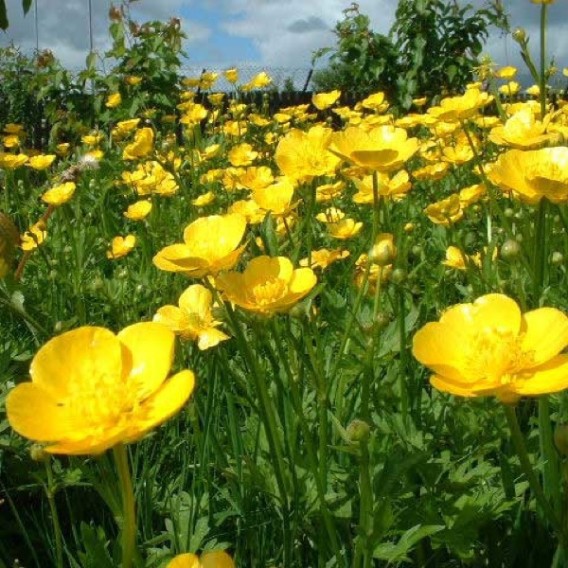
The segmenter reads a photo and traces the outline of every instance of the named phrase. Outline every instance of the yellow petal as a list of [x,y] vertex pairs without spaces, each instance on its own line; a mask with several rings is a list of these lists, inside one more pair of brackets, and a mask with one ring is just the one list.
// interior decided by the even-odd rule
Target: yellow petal
[[210,310],[212,302],[212,293],[206,288],[199,284],[194,284],[196,285],[189,286],[181,295],[178,302],[181,309],[187,312],[193,313],[206,314],[210,313]]
[[558,355],[543,365],[530,371],[530,378],[524,379],[524,381],[522,376],[517,378],[512,384],[514,391],[520,395],[539,395],[558,392],[568,388],[568,355]]
[[165,382],[157,392],[142,403],[140,411],[140,417],[131,426],[128,437],[125,438],[125,442],[131,442],[139,439],[148,431],[154,427],[162,423],[175,414],[184,406],[193,391],[195,384],[195,377],[192,371],[185,370],[178,373]]
[[175,333],[181,332],[182,328],[181,324],[183,316],[182,311],[177,306],[167,305],[166,306],[160,307],[153,318],[153,321],[166,326]]
[[102,453],[125,440],[125,433],[123,427],[110,432],[105,432],[103,437],[99,435],[93,436],[83,437],[79,439],[63,439],[54,444],[45,447],[45,451],[52,454],[77,455],[96,455]]
[[306,294],[314,287],[317,282],[317,279],[315,274],[311,268],[300,268],[295,270],[294,271],[289,286],[290,293],[295,294]]
[[185,553],[176,556],[169,562],[166,568],[200,568],[199,558],[195,554],[189,553]]
[[545,307],[528,312],[523,316],[523,328],[524,332],[522,347],[523,352],[530,352],[533,357],[534,366],[540,365],[559,354],[568,344],[568,317],[559,310]]
[[166,378],[173,360],[175,335],[170,329],[163,325],[153,322],[141,322],[125,328],[118,334],[119,340],[126,348],[123,376],[136,385],[137,398],[140,402],[157,390]]
[[6,408],[8,420],[12,428],[21,435],[32,440],[43,442],[58,440],[66,436],[69,432],[74,430],[77,426],[70,411],[69,406],[60,404],[55,394],[31,382],[18,384],[8,395],[6,401]]
[[462,371],[466,366],[464,354],[464,347],[468,343],[467,330],[464,326],[454,326],[454,319],[451,315],[444,323],[434,322],[428,323],[415,334],[413,340],[413,355],[418,361],[432,370],[438,375],[454,381],[465,381]]
[[30,374],[33,382],[48,391],[55,397],[63,397],[67,395],[70,389],[86,391],[92,390],[93,378],[102,376],[115,377],[119,380],[122,366],[122,356],[120,343],[115,335],[109,330],[97,327],[86,326],[62,334],[48,341],[37,353],[33,359],[30,368]]
[[232,559],[226,552],[222,551],[215,551],[211,552],[207,552],[202,555],[200,560],[201,568],[234,568],[235,565]]
[[443,377],[435,375],[430,378],[430,382],[437,390],[459,396],[466,397],[474,397],[479,395],[466,388]]
[[198,340],[198,347],[201,351],[215,346],[222,341],[229,339],[230,337],[224,333],[217,329],[213,328],[208,329],[199,333]]

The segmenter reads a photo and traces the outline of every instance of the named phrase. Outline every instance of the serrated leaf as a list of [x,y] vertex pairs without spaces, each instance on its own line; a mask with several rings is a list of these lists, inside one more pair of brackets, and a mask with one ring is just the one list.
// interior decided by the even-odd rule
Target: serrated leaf
[[408,560],[407,553],[421,540],[444,529],[444,525],[417,525],[406,531],[397,543],[383,543],[376,547],[373,553],[373,557],[390,562],[404,561]]

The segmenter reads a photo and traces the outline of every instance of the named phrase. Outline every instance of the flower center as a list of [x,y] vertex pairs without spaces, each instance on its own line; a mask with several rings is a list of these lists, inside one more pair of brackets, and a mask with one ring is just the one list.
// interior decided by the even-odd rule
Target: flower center
[[252,289],[252,293],[256,304],[263,306],[270,304],[286,295],[287,291],[287,285],[282,279],[271,279],[255,285]]

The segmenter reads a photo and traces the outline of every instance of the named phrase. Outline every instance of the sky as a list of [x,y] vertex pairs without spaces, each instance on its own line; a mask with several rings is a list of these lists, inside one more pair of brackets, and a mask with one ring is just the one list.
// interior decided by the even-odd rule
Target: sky
[[[180,18],[186,36],[185,49],[189,57],[184,67],[194,70],[203,68],[221,70],[229,67],[279,69],[304,71],[310,67],[313,52],[319,48],[335,46],[334,26],[343,16],[343,10],[349,7],[351,0],[137,0],[131,3],[131,14],[136,21],[160,20],[165,21],[174,16]],[[0,32],[0,45],[16,44],[26,53],[34,52],[37,40],[40,49],[51,49],[67,69],[78,70],[83,68],[90,45],[89,22],[89,2],[91,6],[94,49],[102,54],[108,47],[108,11],[111,4],[110,0],[37,0],[37,35],[34,6],[24,19],[20,0],[7,0],[10,27],[7,33]],[[568,0],[558,0],[550,6],[549,54],[554,57],[559,68],[568,67]],[[540,7],[526,0],[502,0],[505,10],[510,14],[512,27],[524,27],[532,38],[530,44],[538,58],[538,27]],[[393,23],[397,0],[359,0],[360,12],[369,15],[374,30],[385,34]],[[499,64],[523,66],[517,46],[511,38],[503,37],[496,30],[486,45],[486,50]],[[486,0],[468,0],[473,6],[480,7]]]

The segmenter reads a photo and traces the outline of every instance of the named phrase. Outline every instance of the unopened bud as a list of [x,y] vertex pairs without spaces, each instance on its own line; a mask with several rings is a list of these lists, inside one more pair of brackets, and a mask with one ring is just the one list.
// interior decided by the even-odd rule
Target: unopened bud
[[511,261],[517,259],[521,251],[521,247],[517,241],[512,239],[508,239],[510,240],[505,241],[502,246],[500,250],[500,255],[504,260]]
[[347,427],[346,432],[348,437],[351,442],[364,442],[369,439],[370,431],[370,426],[365,422],[358,419],[354,419]]
[[525,29],[521,27],[517,28],[513,31],[512,36],[515,41],[521,45],[526,43],[527,39],[527,34]]

